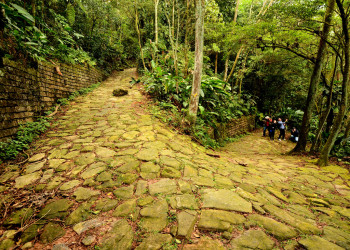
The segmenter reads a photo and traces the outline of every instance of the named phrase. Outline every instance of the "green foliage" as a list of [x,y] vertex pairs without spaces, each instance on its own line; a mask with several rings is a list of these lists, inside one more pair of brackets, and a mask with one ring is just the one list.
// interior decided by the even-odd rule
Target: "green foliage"
[[29,148],[29,144],[34,140],[50,126],[50,118],[46,117],[40,117],[37,121],[33,122],[29,122],[23,125],[21,125],[16,134],[14,139],[9,142],[0,142],[0,159],[5,160],[14,159],[21,152]]
[[[22,55],[34,60],[58,59],[63,62],[72,64],[76,63],[94,65],[96,64],[91,57],[84,51],[80,49],[74,39],[78,39],[84,36],[73,31],[65,18],[61,15],[50,9],[49,13],[55,25],[51,26],[39,18],[35,18],[23,8],[15,4],[7,5],[1,2],[0,5],[4,10],[6,23],[5,24],[5,40],[0,44],[3,49],[8,52],[8,56],[15,59],[23,57]],[[17,43],[10,42],[14,39]]]
[[163,70],[162,67],[157,65],[152,61],[153,72],[146,73],[143,80],[146,92],[158,101],[158,105],[164,110],[168,110],[171,115],[164,115],[158,111],[153,113],[165,122],[171,123],[174,127],[181,127],[186,132],[191,134],[201,142],[202,144],[211,148],[217,148],[221,144],[211,137],[208,132],[210,128],[216,129],[216,124],[228,122],[233,119],[238,118],[244,115],[249,115],[256,112],[255,102],[251,95],[244,94],[239,96],[228,84],[217,78],[213,77],[204,76],[202,82],[201,87],[198,116],[195,126],[193,128],[187,127],[183,127],[183,121],[188,112],[189,101],[190,97],[192,84],[189,79],[185,79],[174,75]]
[[[350,163],[350,142],[349,138],[345,139],[342,137],[345,135],[341,134],[340,134],[337,139],[333,148],[330,155],[335,157],[340,161],[342,161],[344,159]],[[342,143],[343,140],[345,140],[344,145]]]
[[6,0],[0,3],[1,14],[0,18],[4,25],[1,28],[2,35],[0,43],[0,50],[5,56],[15,60],[20,60],[31,64],[36,61],[47,60],[51,59],[70,64],[81,64],[93,66],[99,66],[108,73],[115,69],[128,67],[130,61],[136,59],[137,43],[134,33],[132,21],[125,11],[123,6],[110,1],[98,0],[83,0],[61,1],[52,0],[48,1],[34,0],[29,3],[17,0]]

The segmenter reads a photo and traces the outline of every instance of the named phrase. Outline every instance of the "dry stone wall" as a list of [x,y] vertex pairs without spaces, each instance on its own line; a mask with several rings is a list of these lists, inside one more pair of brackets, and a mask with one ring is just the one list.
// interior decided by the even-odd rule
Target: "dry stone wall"
[[249,132],[253,131],[255,128],[255,117],[254,115],[252,116],[244,116],[238,119],[233,119],[227,123],[219,124],[216,131],[214,133],[214,129],[212,129],[208,132],[210,133],[212,138],[219,139],[231,138]]
[[0,141],[3,141],[15,134],[20,124],[32,121],[38,116],[42,115],[53,106],[54,106],[58,99],[68,97],[70,93],[74,92],[82,88],[87,87],[102,80],[102,73],[98,70],[94,68],[74,65],[57,64],[60,70],[61,76],[58,72],[55,65],[43,62],[39,62],[36,68],[27,68],[18,63],[13,62],[5,59],[3,65],[0,69]]

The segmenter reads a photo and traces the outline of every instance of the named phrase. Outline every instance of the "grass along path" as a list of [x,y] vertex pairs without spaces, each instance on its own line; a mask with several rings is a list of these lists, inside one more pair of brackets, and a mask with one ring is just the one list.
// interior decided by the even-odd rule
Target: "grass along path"
[[57,119],[52,129],[32,145],[29,161],[24,166],[10,165],[6,166],[0,177],[1,214],[0,249],[10,249],[17,246],[26,249],[225,249],[350,249],[350,202],[349,174],[346,169],[336,166],[319,168],[309,159],[282,155],[293,145],[288,142],[271,142],[254,133],[228,145],[219,152],[220,158],[210,156],[204,148],[191,141],[189,137],[177,134],[148,113],[145,99],[135,85],[124,97],[112,97],[112,91],[117,87],[129,88],[130,77],[135,75],[135,70],[131,69],[113,75],[89,95],[77,98],[66,113]]

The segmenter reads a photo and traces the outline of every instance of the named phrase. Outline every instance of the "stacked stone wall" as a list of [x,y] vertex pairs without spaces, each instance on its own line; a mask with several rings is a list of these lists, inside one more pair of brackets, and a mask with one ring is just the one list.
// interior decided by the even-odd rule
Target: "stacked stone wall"
[[[75,65],[58,64],[54,65],[46,62],[39,62],[36,68],[31,68],[25,67],[20,64],[5,59],[3,65],[0,69],[0,141],[3,141],[15,134],[20,124],[32,121],[37,117],[43,114],[56,104],[58,99],[68,97],[71,93],[83,88],[87,87],[102,80],[103,75],[100,71],[94,68]],[[59,66],[59,71],[56,70],[56,66]],[[62,76],[58,73],[60,71]]]
[[255,128],[255,116],[245,116],[238,119],[234,119],[232,120],[228,123],[223,125],[223,130],[226,137],[232,137],[243,134],[249,132],[253,131]]
[[244,116],[238,119],[233,119],[227,123],[219,124],[216,131],[213,130],[215,129],[210,129],[209,133],[210,133],[212,138],[219,139],[231,138],[240,135],[253,131],[255,128],[255,116]]

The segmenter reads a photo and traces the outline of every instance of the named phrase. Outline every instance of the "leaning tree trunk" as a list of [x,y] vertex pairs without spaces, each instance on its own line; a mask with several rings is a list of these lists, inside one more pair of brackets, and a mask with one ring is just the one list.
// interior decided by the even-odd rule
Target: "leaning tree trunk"
[[154,0],[155,16],[155,44],[158,49],[158,10],[159,0]]
[[215,75],[217,75],[218,71],[218,52],[216,52],[215,59]]
[[317,89],[317,86],[319,82],[327,47],[326,41],[328,37],[331,25],[333,11],[335,4],[335,0],[329,0],[327,8],[325,15],[325,19],[320,41],[318,49],[317,57],[315,63],[312,75],[310,80],[310,84],[306,103],[306,107],[304,112],[301,130],[300,133],[299,140],[296,146],[293,150],[293,152],[300,152],[305,151],[308,138],[308,133],[310,128],[310,124],[313,110],[314,109]]
[[184,78],[187,78],[188,74],[188,70],[189,60],[188,55],[189,45],[188,38],[190,23],[191,21],[189,13],[190,5],[190,0],[187,0],[186,5],[186,20],[185,31],[184,44],[185,44],[184,48],[184,52],[185,62],[183,74],[184,74]]
[[240,0],[236,0],[236,4],[234,18],[233,23],[235,24],[237,20],[238,13],[239,3],[240,5]]
[[336,56],[335,64],[334,67],[333,74],[330,85],[330,90],[329,95],[327,101],[326,110],[321,116],[319,127],[314,141],[311,147],[310,152],[314,152],[318,151],[318,147],[317,146],[319,141],[321,137],[321,134],[322,132],[328,116],[331,110],[332,106],[333,93],[335,74],[336,74],[337,66],[338,56]]
[[230,73],[226,80],[227,83],[232,76],[234,71],[234,70],[236,66],[241,53],[244,48],[244,44],[243,46],[242,44],[237,54],[233,65]]
[[199,96],[201,85],[202,72],[203,62],[203,57],[204,35],[204,20],[205,4],[205,0],[196,0],[196,23],[195,46],[195,64],[193,76],[193,81],[189,109],[189,115],[190,121],[193,125],[196,120],[199,103]]
[[225,69],[224,76],[223,80],[226,82],[227,81],[228,71],[229,63],[230,53],[229,53],[226,58],[225,63]]
[[141,32],[139,28],[138,9],[137,2],[137,1],[135,0],[135,27],[138,35],[138,39],[140,51],[141,58],[143,65],[145,71],[147,71],[147,68],[145,63],[143,51],[142,47],[141,38]]
[[320,157],[317,163],[320,166],[324,166],[328,165],[328,160],[330,152],[333,147],[342,125],[344,117],[347,111],[348,105],[348,90],[350,67],[350,40],[348,26],[348,19],[344,9],[343,4],[341,0],[336,0],[339,10],[340,16],[342,20],[342,28],[344,39],[344,61],[345,61],[343,73],[342,92],[341,102],[340,106],[339,111],[336,117],[329,136],[326,143],[323,148],[321,152]]

